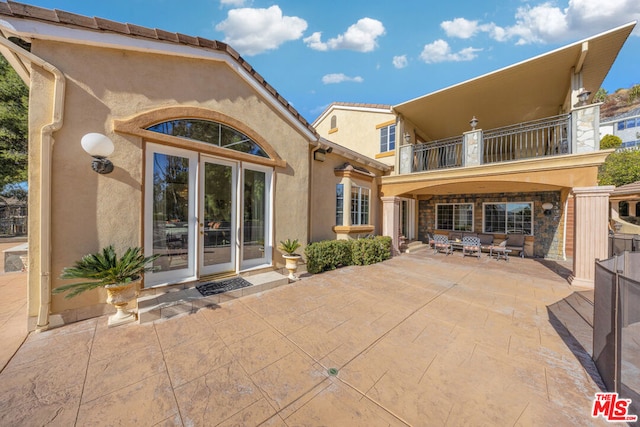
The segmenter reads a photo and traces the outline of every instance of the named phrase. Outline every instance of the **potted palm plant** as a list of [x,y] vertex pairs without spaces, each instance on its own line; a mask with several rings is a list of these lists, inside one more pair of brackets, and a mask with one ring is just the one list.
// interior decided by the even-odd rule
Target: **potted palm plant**
[[153,269],[148,265],[161,255],[156,255],[145,257],[140,247],[128,248],[124,254],[118,258],[112,244],[101,251],[94,254],[85,255],[71,267],[64,268],[60,278],[65,279],[84,279],[84,281],[64,285],[53,289],[53,293],[69,292],[64,298],[72,298],[86,291],[101,287],[105,288],[108,294],[107,303],[114,305],[117,311],[109,319],[108,326],[115,326],[136,320],[136,314],[127,310],[127,304],[137,296],[142,274]]
[[301,246],[297,239],[294,240],[288,239],[284,241],[280,241],[279,247],[277,248],[283,252],[283,257],[285,260],[285,266],[289,273],[288,279],[293,280],[297,280],[294,274],[297,270],[297,265],[299,260],[302,257],[294,252]]

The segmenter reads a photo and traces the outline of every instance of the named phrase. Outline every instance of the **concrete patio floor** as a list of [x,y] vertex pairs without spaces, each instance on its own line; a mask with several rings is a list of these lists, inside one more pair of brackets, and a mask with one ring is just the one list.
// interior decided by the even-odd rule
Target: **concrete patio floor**
[[608,424],[602,419],[589,416],[599,380],[586,351],[591,351],[588,312],[592,309],[587,298],[575,297],[590,293],[571,287],[563,276],[568,272],[560,265],[513,257],[509,262],[461,257],[460,253],[448,256],[421,251],[367,267],[350,267],[305,278],[293,284],[234,300],[216,307],[147,324],[107,328],[106,316],[29,336],[0,374],[0,425],[112,426],[117,425],[164,426],[234,425],[251,426],[364,426],[521,425],[556,426]]

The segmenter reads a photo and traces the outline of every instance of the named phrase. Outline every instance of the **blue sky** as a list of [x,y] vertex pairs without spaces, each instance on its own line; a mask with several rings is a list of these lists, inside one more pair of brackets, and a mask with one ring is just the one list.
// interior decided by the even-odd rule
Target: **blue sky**
[[[498,0],[441,2],[437,4],[423,0],[406,0],[397,3],[374,0],[319,1],[315,0],[191,0],[181,2],[162,0],[112,0],[106,1],[66,0],[33,0],[24,2],[38,6],[224,41],[231,45],[311,123],[332,102],[358,102],[393,105],[504,67],[635,20],[640,20],[640,0],[561,0],[553,1]],[[602,86],[610,92],[640,83],[640,28],[635,28]]]

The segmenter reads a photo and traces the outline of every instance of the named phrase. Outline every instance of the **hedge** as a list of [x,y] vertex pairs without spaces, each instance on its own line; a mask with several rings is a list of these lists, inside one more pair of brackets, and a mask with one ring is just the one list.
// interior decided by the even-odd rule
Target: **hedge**
[[355,240],[329,240],[311,243],[305,247],[306,266],[309,273],[316,274],[324,271],[333,270],[339,267],[351,265],[368,265],[383,261],[391,257],[391,238],[387,236],[378,236],[374,237]]

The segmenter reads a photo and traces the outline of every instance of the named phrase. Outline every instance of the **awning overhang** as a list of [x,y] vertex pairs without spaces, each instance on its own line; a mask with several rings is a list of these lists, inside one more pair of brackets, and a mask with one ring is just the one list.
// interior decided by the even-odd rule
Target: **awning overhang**
[[582,80],[582,86],[591,92],[591,98],[599,88],[636,23],[632,22],[612,30],[502,69],[394,106],[393,110],[413,124],[416,129],[409,129],[428,141],[459,135],[470,130],[469,121],[475,115],[479,120],[479,128],[488,129],[559,115],[570,98],[572,73],[580,71]]

